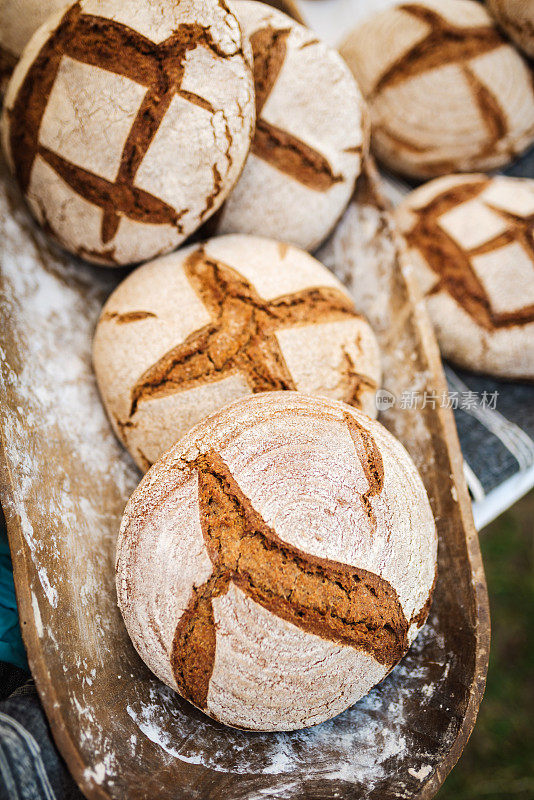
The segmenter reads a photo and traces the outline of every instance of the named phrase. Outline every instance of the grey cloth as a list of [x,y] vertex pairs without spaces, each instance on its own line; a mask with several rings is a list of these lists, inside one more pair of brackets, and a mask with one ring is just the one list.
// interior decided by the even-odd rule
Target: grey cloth
[[[47,721],[38,697],[33,680],[29,680],[11,694],[7,699],[0,702],[0,800],[83,800],[83,797],[69,773],[54,744]],[[9,679],[10,666],[2,664],[3,677]],[[16,678],[23,671],[18,670]]]
[[[534,465],[534,386],[528,384],[499,381],[488,377],[445,367],[450,393],[458,392],[461,398],[471,393],[474,404],[464,403],[453,409],[463,456],[472,474],[466,475],[473,496],[479,501],[481,489],[486,495],[509,478],[521,471],[526,470]],[[487,404],[482,404],[486,392]],[[475,478],[478,483],[475,489]]]

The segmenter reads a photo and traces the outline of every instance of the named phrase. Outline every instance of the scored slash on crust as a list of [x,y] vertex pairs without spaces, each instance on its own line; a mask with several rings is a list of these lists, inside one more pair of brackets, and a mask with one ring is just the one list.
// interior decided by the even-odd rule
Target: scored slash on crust
[[[506,41],[493,25],[464,27],[456,25],[448,21],[434,9],[414,3],[406,3],[397,7],[429,26],[430,30],[423,40],[414,45],[379,77],[371,93],[370,101],[384,90],[436,68],[454,64],[459,67],[470,88],[473,99],[478,107],[488,134],[488,138],[481,155],[491,154],[499,141],[505,138],[508,132],[508,123],[506,115],[495,96],[469,66],[469,62],[482,55],[507,45]],[[423,152],[429,148],[419,148],[399,138],[399,144],[403,147]],[[432,164],[436,168],[441,165],[444,172],[446,164]],[[388,136],[395,140],[396,136],[388,131]]]
[[[386,580],[366,570],[310,555],[281,540],[256,511],[237,483],[223,459],[213,450],[196,458],[190,465],[198,473],[198,491],[202,532],[213,570],[207,581],[194,589],[188,606],[176,627],[171,650],[171,667],[180,693],[199,708],[206,709],[210,681],[215,663],[216,633],[213,600],[226,593],[232,583],[247,596],[277,616],[295,625],[302,630],[339,644],[351,646],[370,654],[381,664],[393,667],[407,651],[409,624],[396,592]],[[378,496],[383,489],[383,463],[374,439],[351,415],[345,414],[344,421],[348,425],[357,455],[369,483],[369,488],[361,498],[363,507],[374,527],[376,523],[370,505],[370,498]],[[422,623],[420,610],[416,620]]]
[[[230,56],[219,48],[208,29],[196,23],[181,23],[172,36],[161,44],[157,44],[131,28],[111,19],[82,13],[79,2],[67,10],[60,23],[34,59],[19,89],[12,108],[8,111],[10,123],[10,146],[16,176],[23,191],[28,191],[33,163],[38,154],[79,195],[102,209],[101,237],[103,244],[110,242],[117,232],[122,214],[138,222],[173,225],[182,233],[181,218],[188,209],[178,211],[159,198],[134,186],[136,174],[174,96],[178,96],[213,113],[213,108],[207,100],[181,88],[187,52],[200,46],[208,48],[222,58]],[[39,129],[63,56],[128,78],[146,87],[147,91],[123,147],[117,176],[113,182],[87,171],[39,144]],[[200,216],[201,221],[213,205],[215,197],[210,195]],[[214,192],[218,193],[222,178],[214,165]],[[228,151],[227,156],[230,166],[232,157]]]
[[473,257],[489,253],[514,242],[519,242],[532,259],[534,270],[534,214],[523,217],[487,203],[489,208],[508,222],[509,227],[486,242],[468,250],[460,246],[439,224],[439,220],[444,214],[462,204],[480,196],[491,181],[487,177],[465,185],[455,186],[441,193],[422,208],[409,208],[416,217],[416,222],[404,235],[409,247],[418,251],[435,274],[439,277],[439,281],[428,291],[429,296],[445,290],[486,331],[534,322],[534,306],[530,305],[510,312],[496,312],[492,307],[491,301],[473,267],[471,261]]
[[251,145],[251,153],[310,189],[321,192],[326,192],[335,184],[343,180],[342,175],[335,175],[329,162],[322,154],[295,136],[262,119],[261,113],[274,87],[285,60],[287,48],[287,39],[291,32],[291,29],[275,29],[270,25],[257,31],[250,37],[254,58],[254,74],[256,101],[256,132]]
[[[211,381],[219,381],[227,375],[238,372],[245,377],[253,393],[272,390],[293,390],[297,389],[276,337],[276,331],[289,327],[355,319],[359,318],[349,297],[335,288],[317,287],[265,301],[245,278],[232,268],[207,256],[202,246],[188,256],[184,266],[185,274],[211,317],[211,322],[193,333],[182,343],[168,352],[143,374],[132,389],[129,420],[117,421],[119,429],[129,428],[140,403],[146,400],[184,391]],[[377,385],[369,378],[359,373],[348,363],[344,376],[346,386],[343,401],[356,406],[363,387],[375,391]],[[116,323],[133,322],[147,318],[147,311],[132,311],[127,315],[107,314],[104,318]]]

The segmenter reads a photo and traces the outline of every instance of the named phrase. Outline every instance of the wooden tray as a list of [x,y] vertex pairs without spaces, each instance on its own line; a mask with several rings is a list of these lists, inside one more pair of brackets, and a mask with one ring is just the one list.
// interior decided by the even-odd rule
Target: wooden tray
[[[30,664],[58,746],[79,786],[88,798],[211,800],[374,798],[431,798],[459,756],[474,725],[485,682],[489,641],[488,602],[478,543],[462,473],[461,458],[451,412],[445,408],[403,409],[397,403],[382,416],[384,423],[404,442],[420,469],[433,506],[439,532],[439,580],[429,622],[405,660],[369,696],[333,721],[300,733],[259,735],[226,729],[202,716],[152,677],[131,646],[116,605],[114,586],[114,544],[123,507],[140,475],[115,440],[99,401],[90,363],[91,336],[102,302],[121,278],[121,272],[88,266],[57,251],[35,227],[2,167],[0,202],[3,283],[0,307],[2,471],[1,500],[7,519],[22,627]],[[376,179],[372,174],[359,181],[358,194],[321,256],[353,290],[358,306],[372,321],[384,352],[385,388],[397,396],[413,390],[441,393],[446,390],[437,348],[411,275],[401,270],[388,216],[375,192]]]

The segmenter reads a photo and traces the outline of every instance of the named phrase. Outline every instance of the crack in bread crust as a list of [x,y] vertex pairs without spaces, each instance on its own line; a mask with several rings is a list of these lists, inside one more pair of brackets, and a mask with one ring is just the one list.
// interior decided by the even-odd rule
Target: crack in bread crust
[[[184,23],[164,42],[157,44],[129,27],[112,19],[82,13],[80,3],[76,4],[67,10],[60,23],[34,59],[24,78],[9,114],[10,128],[10,146],[17,179],[23,191],[27,191],[35,158],[40,155],[74,192],[102,210],[101,237],[104,245],[110,242],[117,233],[121,217],[125,216],[139,222],[172,225],[182,234],[181,219],[188,209],[178,211],[160,199],[134,186],[136,174],[175,94],[208,111],[213,110],[210,103],[202,98],[181,89],[187,53],[198,47],[207,48],[223,59],[243,51],[228,54],[220,49],[208,29],[196,23]],[[144,86],[147,90],[122,149],[120,164],[115,180],[111,183],[39,145],[39,130],[63,55],[121,76]],[[215,198],[209,196],[202,217],[210,210]],[[214,192],[219,193],[221,182],[214,179]],[[228,150],[226,156],[230,167],[231,158]]]
[[419,251],[427,265],[440,279],[428,294],[435,294],[445,290],[480,326],[489,331],[534,322],[534,304],[512,312],[497,312],[493,310],[491,302],[471,263],[472,258],[495,250],[513,242],[519,242],[530,256],[534,264],[534,215],[523,218],[487,203],[489,209],[506,219],[509,224],[508,229],[481,245],[468,250],[463,249],[439,224],[439,217],[460,205],[479,196],[489,184],[490,178],[484,178],[474,182],[451,188],[440,194],[421,209],[410,209],[416,216],[415,225],[404,235],[409,247]]
[[254,32],[250,38],[254,59],[254,75],[256,99],[256,132],[251,145],[251,152],[272,166],[310,189],[320,192],[326,192],[335,184],[343,180],[342,175],[335,175],[330,164],[325,156],[295,136],[266,121],[260,116],[264,106],[275,85],[286,56],[287,40],[291,29],[275,29],[271,25]]
[[[209,686],[215,659],[216,641],[213,599],[227,592],[232,583],[248,597],[278,617],[324,639],[361,650],[373,656],[380,664],[391,665],[397,663],[407,650],[408,624],[396,592],[386,580],[368,571],[311,555],[281,540],[265,522],[241,490],[224,461],[217,453],[210,451],[191,462],[191,468],[197,470],[201,526],[208,554],[213,566],[212,576],[203,584],[194,588],[189,604],[175,630],[170,657],[172,671],[181,694],[200,708],[206,709]],[[357,450],[367,475],[368,464],[376,460],[375,446],[370,454]],[[369,436],[361,435],[362,449],[369,444]],[[374,483],[371,493],[379,492]]]
[[406,3],[397,7],[430,27],[429,33],[392,64],[378,79],[371,94],[371,98],[375,97],[384,90],[438,67],[454,64],[460,69],[469,87],[487,131],[488,139],[484,147],[483,155],[491,153],[499,141],[507,136],[508,130],[507,118],[497,99],[489,89],[468,66],[469,61],[506,45],[506,41],[494,25],[463,27],[455,25],[447,21],[435,10],[413,3]]
[[383,460],[374,438],[366,429],[356,423],[352,416],[345,411],[344,419],[354,445],[356,453],[368,481],[369,487],[362,496],[362,505],[373,526],[376,527],[376,518],[371,503],[371,498],[379,496],[383,489],[384,483],[384,473]]
[[[351,300],[337,289],[322,287],[312,288],[266,301],[257,293],[254,287],[232,268],[208,257],[202,246],[187,257],[184,269],[189,281],[211,317],[211,322],[188,336],[185,341],[168,352],[143,374],[132,389],[130,418],[135,414],[140,402],[149,398],[160,397],[190,389],[210,381],[218,381],[229,375],[239,373],[245,377],[253,393],[272,390],[297,389],[286,364],[275,334],[280,329],[330,321],[358,319]],[[361,391],[363,378],[356,372],[347,370],[344,378],[346,402],[353,402]]]

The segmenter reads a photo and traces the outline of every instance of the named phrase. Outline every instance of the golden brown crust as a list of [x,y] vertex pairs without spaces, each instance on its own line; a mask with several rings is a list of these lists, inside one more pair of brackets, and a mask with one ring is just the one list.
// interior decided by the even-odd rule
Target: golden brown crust
[[[201,527],[214,572],[203,585],[195,589],[187,609],[176,628],[171,653],[171,666],[180,693],[200,708],[205,708],[215,656],[215,626],[212,598],[227,592],[231,582],[253,600],[277,616],[308,632],[329,640],[354,647],[372,655],[380,664],[393,665],[406,653],[408,624],[396,592],[386,580],[365,570],[310,555],[282,541],[254,509],[217,453],[211,451],[198,457],[190,466],[198,472]],[[381,458],[377,459],[376,445],[370,446],[370,436],[351,418],[351,432],[358,456],[371,483],[366,498],[380,492]],[[362,497],[364,507],[369,514],[368,504]]]
[[415,613],[410,620],[410,626],[415,625],[418,629],[421,628],[426,621],[432,605],[437,579],[437,572],[429,592],[428,597],[425,603],[422,607],[419,612]]
[[[207,100],[181,88],[188,51],[200,46],[208,48],[222,58],[226,57],[207,28],[197,23],[182,23],[167,40],[157,44],[131,28],[115,20],[82,13],[80,2],[67,9],[60,23],[40,50],[27,72],[9,112],[9,142],[16,177],[23,191],[28,189],[33,164],[38,154],[62,178],[75,193],[102,209],[101,235],[103,244],[109,243],[116,233],[122,215],[136,221],[158,225],[172,225],[182,232],[180,220],[188,209],[176,211],[171,205],[134,185],[137,172],[154,138],[174,96],[179,95],[188,101],[213,111]],[[63,56],[128,78],[146,87],[147,91],[123,146],[118,173],[112,182],[84,169],[39,144],[39,130]],[[214,187],[200,216],[201,220],[209,213],[221,188],[221,180],[214,165]],[[113,262],[112,253],[108,258],[104,252],[96,254],[100,260]],[[92,255],[86,251],[80,255]]]
[[[296,389],[275,334],[279,330],[300,325],[358,318],[349,296],[333,288],[314,288],[276,298],[268,302],[261,298],[253,286],[232,268],[209,257],[201,246],[188,256],[185,266],[186,275],[211,317],[210,323],[192,334],[182,343],[167,353],[143,374],[132,389],[130,420],[141,401],[151,397],[159,397],[192,388],[211,380],[220,380],[222,376],[238,372],[244,375],[254,393],[276,389]],[[348,363],[344,374],[346,395],[343,400],[356,405],[358,394],[370,383]],[[138,319],[143,312],[130,312],[130,319]]]
[[[501,47],[506,43],[499,31],[491,25],[466,27],[454,25],[433,9],[413,3],[402,4],[399,8],[430,27],[430,31],[424,39],[415,45],[386,71],[377,81],[373,95],[413,77],[420,75],[432,69],[451,64],[458,65],[471,89],[473,97],[478,107],[488,133],[488,139],[484,146],[483,153],[491,153],[497,143],[508,134],[507,118],[497,99],[469,67],[468,64],[472,59]],[[442,164],[432,165],[438,173],[442,172]]]
[[257,118],[255,135],[251,147],[251,152],[277,169],[311,189],[323,192],[328,191],[334,184],[343,180],[342,175],[335,175],[330,164],[324,155],[293,135],[268,122],[261,117],[261,112],[275,84],[286,57],[287,41],[290,29],[276,29],[270,25],[255,32],[250,38],[254,57],[254,74]]
[[519,242],[534,261],[534,215],[521,217],[500,208],[490,206],[493,212],[505,218],[508,224],[507,230],[479,246],[468,250],[460,246],[439,224],[439,218],[454,208],[479,196],[488,185],[490,179],[480,177],[474,181],[454,186],[441,193],[422,208],[411,209],[416,218],[415,225],[404,234],[409,247],[420,252],[426,262],[439,278],[431,293],[446,291],[480,325],[489,331],[534,321],[534,306],[530,305],[510,312],[496,312],[492,307],[491,301],[472,265],[473,257],[491,252],[513,242]]
[[414,3],[400,4],[399,9],[429,26],[429,33],[391,66],[380,76],[373,90],[374,94],[435,68],[450,64],[464,65],[470,60],[504,45],[505,41],[497,29],[491,25],[466,27],[454,25],[433,9]]

